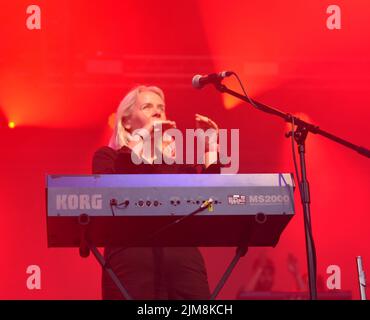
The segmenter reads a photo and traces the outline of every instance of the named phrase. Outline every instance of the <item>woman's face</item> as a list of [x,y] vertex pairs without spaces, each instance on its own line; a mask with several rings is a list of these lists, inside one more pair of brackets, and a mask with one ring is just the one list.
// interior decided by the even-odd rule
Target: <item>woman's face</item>
[[124,124],[125,128],[132,133],[135,129],[146,128],[149,130],[149,128],[155,121],[166,120],[165,108],[165,104],[161,97],[157,94],[151,91],[144,91],[139,93],[135,104],[133,107],[131,115]]

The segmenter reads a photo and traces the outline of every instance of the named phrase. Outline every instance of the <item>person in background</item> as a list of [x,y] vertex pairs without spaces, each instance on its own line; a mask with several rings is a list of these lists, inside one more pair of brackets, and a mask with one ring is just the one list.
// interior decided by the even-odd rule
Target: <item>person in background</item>
[[246,287],[245,288],[246,291],[271,291],[274,285],[275,275],[276,270],[273,261],[269,258],[264,255],[262,255],[256,259],[253,264],[252,269],[252,274]]

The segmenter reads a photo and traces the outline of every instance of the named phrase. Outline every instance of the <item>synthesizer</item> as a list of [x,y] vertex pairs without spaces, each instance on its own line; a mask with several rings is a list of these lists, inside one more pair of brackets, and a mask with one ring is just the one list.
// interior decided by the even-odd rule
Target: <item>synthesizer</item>
[[[252,246],[275,246],[282,232],[294,214],[294,182],[292,174],[286,173],[285,174],[238,174],[230,175],[208,174],[171,174],[59,175],[48,175],[46,184],[48,247],[72,247],[80,245],[82,231],[96,246],[234,246],[242,241]],[[175,225],[154,238],[149,237],[157,230],[171,223]],[[178,219],[189,215],[207,203],[205,209],[177,224]]]

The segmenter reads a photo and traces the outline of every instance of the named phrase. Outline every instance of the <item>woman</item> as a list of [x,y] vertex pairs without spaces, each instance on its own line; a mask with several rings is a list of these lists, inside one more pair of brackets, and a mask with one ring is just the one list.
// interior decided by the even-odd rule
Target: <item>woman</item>
[[[162,90],[157,87],[138,86],[132,90],[124,97],[117,110],[115,128],[108,146],[101,148],[95,152],[93,159],[93,174],[178,173],[219,173],[219,166],[211,163],[206,155],[205,165],[178,165],[158,164],[154,163],[156,153],[154,147],[149,154],[137,147],[141,140],[132,134],[140,129],[146,129],[153,143],[151,145],[158,148],[158,144],[154,144],[154,128],[157,123],[161,124],[163,132],[168,128],[175,127],[175,122],[166,119],[166,112],[165,99]],[[198,249],[193,247],[139,248],[130,248],[122,250],[118,248],[106,247],[104,253],[106,258],[111,257],[108,262],[131,296],[136,299],[209,299],[210,293],[206,271],[203,259]],[[102,283],[102,291],[103,299],[122,299],[121,293],[103,270]],[[210,128],[218,130],[217,125],[211,120],[201,115],[195,114],[196,127],[206,129]],[[132,162],[131,153],[143,158],[143,164],[139,165]],[[159,145],[162,150],[168,150],[165,145]],[[162,154],[169,157],[173,156],[173,151],[168,154]]]

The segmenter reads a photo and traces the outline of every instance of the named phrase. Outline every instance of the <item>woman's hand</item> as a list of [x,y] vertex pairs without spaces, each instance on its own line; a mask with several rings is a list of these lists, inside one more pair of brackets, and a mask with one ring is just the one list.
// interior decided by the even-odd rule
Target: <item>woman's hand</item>
[[[142,128],[138,129],[133,132],[131,140],[128,145],[139,157],[143,157],[143,155],[148,159],[154,157],[154,149],[157,149],[163,151],[169,144],[173,142],[173,139],[166,140],[158,139],[153,141],[155,131],[156,132],[162,132],[162,136],[168,129],[176,128],[176,123],[170,120],[153,119]],[[146,144],[150,142],[150,148],[146,148],[144,152],[144,147],[149,145]],[[173,152],[170,153],[172,156]],[[154,145],[151,144],[154,142]]]
[[207,117],[199,114],[195,114],[196,128],[198,128],[204,130],[205,132],[209,129],[213,129],[214,130],[214,134],[208,135],[206,136],[205,147],[205,152],[217,152],[218,148],[218,136],[219,130],[218,126],[214,121]]
[[199,114],[195,114],[196,128],[200,128],[206,131],[206,130],[211,129],[215,129],[218,135],[218,133],[219,129],[217,125],[214,121],[207,117]]
[[154,132],[162,130],[162,138],[161,143],[157,146],[161,151],[164,156],[168,158],[175,158],[176,154],[176,149],[175,142],[174,138],[170,135],[166,134],[166,130],[176,128],[176,124],[174,121],[168,120],[162,120],[158,122],[156,121],[154,124]]
[[152,123],[154,131],[159,130],[161,129],[163,134],[166,130],[173,128],[176,128],[176,123],[175,121],[167,120],[157,120]]
[[205,137],[205,164],[206,168],[213,163],[217,162],[218,156],[218,136],[219,130],[218,126],[214,121],[207,117],[199,114],[195,114],[196,128],[201,129],[205,132],[210,129],[213,129],[213,133],[210,135],[207,134]]

